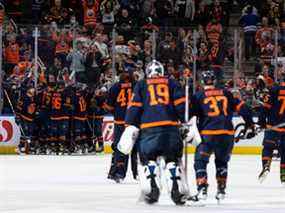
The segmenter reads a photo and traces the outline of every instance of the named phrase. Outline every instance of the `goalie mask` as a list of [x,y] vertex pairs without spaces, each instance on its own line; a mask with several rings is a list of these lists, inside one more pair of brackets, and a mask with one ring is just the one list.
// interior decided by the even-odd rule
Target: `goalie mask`
[[157,77],[159,76],[161,77],[165,75],[164,67],[163,66],[159,61],[153,60],[147,65],[146,70],[146,74],[147,78]]
[[202,77],[202,82],[203,84],[208,86],[210,85],[214,85],[215,77],[214,72],[212,70],[209,70],[202,72],[201,79]]

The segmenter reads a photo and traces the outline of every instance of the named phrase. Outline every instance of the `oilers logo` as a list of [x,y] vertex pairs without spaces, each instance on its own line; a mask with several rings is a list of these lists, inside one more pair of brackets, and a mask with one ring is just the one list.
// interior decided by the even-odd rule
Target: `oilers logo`
[[0,143],[3,142],[7,142],[11,140],[13,136],[13,126],[9,120],[0,120]]

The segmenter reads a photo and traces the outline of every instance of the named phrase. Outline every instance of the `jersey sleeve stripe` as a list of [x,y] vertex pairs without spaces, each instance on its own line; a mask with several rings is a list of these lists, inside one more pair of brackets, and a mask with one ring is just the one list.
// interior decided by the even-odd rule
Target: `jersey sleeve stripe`
[[69,118],[69,116],[61,116],[57,117],[52,117],[49,119],[57,121],[64,120],[68,120]]
[[106,103],[104,103],[103,105],[103,109],[104,108],[109,111],[115,110],[114,109],[114,107],[109,105]]
[[242,101],[236,106],[236,110],[238,113],[241,109],[241,108],[245,103],[246,102]]
[[201,133],[201,135],[224,135],[222,134],[227,135],[234,135],[234,130],[203,130],[199,133]]
[[121,125],[125,125],[125,121],[120,120],[116,120],[115,119],[114,124]]
[[274,128],[271,127],[274,127],[271,125],[267,125],[267,129],[268,128],[272,128],[273,132],[274,131],[279,132],[285,132],[285,128],[276,128],[278,127]]
[[176,99],[174,102],[174,106],[181,105],[179,104],[185,103],[186,99],[185,97],[181,97],[183,98]]
[[131,106],[136,107],[141,107],[144,105],[140,102],[130,102],[128,105],[128,107],[133,107]]

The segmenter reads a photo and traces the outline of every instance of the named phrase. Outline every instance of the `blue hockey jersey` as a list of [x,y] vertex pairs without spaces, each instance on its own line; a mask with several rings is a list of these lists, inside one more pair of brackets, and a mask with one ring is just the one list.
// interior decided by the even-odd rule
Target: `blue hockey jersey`
[[[269,96],[266,97],[264,101],[264,105],[266,114],[265,113],[266,119],[267,127],[271,127],[285,122],[285,84],[284,82],[277,86],[274,86],[269,92]],[[285,132],[285,128],[274,128],[273,130],[280,132]]]
[[126,82],[118,82],[113,85],[110,89],[110,90],[108,94],[107,100],[105,104],[105,108],[113,113],[114,117],[114,122],[115,124],[124,125],[125,123],[125,116],[127,107],[132,95],[132,85],[130,82],[124,83]]
[[239,113],[245,121],[247,125],[252,125],[252,113],[249,107],[246,106],[245,102],[237,98],[234,98],[231,92],[213,87],[210,86],[205,89],[200,91],[193,95],[190,102],[191,104],[190,111],[192,115],[196,115],[198,118],[198,128],[201,135],[234,135],[234,130],[232,120],[234,113],[235,112]]
[[155,127],[168,126],[175,126],[179,125],[179,122],[184,122],[185,98],[184,91],[180,86],[175,80],[164,77],[154,78],[139,81],[136,85],[134,89],[133,96],[129,104],[125,120],[127,125],[134,125],[143,129]]

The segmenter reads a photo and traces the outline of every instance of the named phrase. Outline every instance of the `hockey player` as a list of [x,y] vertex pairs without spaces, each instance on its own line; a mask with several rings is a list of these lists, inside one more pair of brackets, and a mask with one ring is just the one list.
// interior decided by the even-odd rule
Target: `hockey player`
[[136,144],[138,148],[140,158],[143,168],[140,174],[140,179],[142,191],[142,196],[145,202],[150,204],[158,202],[160,194],[160,168],[158,164],[158,158],[163,157],[166,164],[165,170],[167,179],[168,190],[174,203],[178,205],[184,205],[188,191],[184,180],[183,170],[180,164],[182,155],[183,145],[178,126],[180,121],[184,122],[185,100],[184,92],[176,81],[167,77],[164,72],[164,68],[160,62],[154,60],[146,66],[146,75],[147,79],[139,81],[134,88],[133,97],[129,105],[125,119],[127,127],[126,132],[130,129],[134,129],[134,133],[140,131]]
[[21,127],[25,138],[21,138],[21,140],[19,146],[19,152],[24,153],[28,154],[29,153],[29,149],[33,149],[32,137],[34,136],[34,129],[35,129],[34,125],[34,121],[36,113],[36,109],[35,90],[33,87],[28,87],[23,94],[19,101],[17,106],[17,110],[20,121]]
[[[265,115],[260,119],[265,122],[263,122],[263,128],[272,128],[268,131],[265,131],[263,143],[262,158],[262,164],[263,168],[259,176],[261,183],[266,177],[270,171],[270,169],[273,153],[275,149],[279,149],[281,159],[280,164],[280,179],[282,184],[285,185],[285,133],[284,135],[285,130],[284,126],[285,118],[285,74],[283,72],[281,82],[279,85],[275,86],[269,90],[269,94],[264,99],[264,110],[262,115]],[[282,125],[282,127],[278,127],[274,128],[274,126],[278,126]]]
[[75,94],[73,96],[72,107],[73,105],[73,113],[74,131],[75,143],[79,146],[81,151],[84,153],[88,152],[87,141],[86,142],[87,137],[86,133],[87,121],[87,112],[86,91],[86,85],[77,82],[77,86],[75,90]]
[[[128,104],[131,98],[132,92],[131,72],[125,72],[120,74],[120,81],[114,84],[110,89],[105,106],[107,110],[113,113],[114,117],[114,139],[112,145],[113,152],[111,166],[108,177],[109,179],[113,179],[117,182],[121,182],[125,178],[128,166],[128,156],[123,154],[117,149],[117,145],[125,128],[125,115]],[[132,158],[132,169],[133,175],[136,180],[137,176],[136,155],[135,152]]]
[[242,116],[245,122],[246,129],[250,130],[250,134],[247,135],[247,139],[254,136],[252,116],[251,110],[246,105],[243,101],[233,96],[231,92],[223,89],[219,89],[214,86],[215,82],[215,76],[213,70],[202,72],[202,77],[203,89],[193,95],[190,102],[191,106],[190,107],[192,114],[197,116],[198,123],[198,127],[202,140],[202,142],[197,146],[194,161],[194,167],[196,175],[197,190],[198,192],[196,198],[204,200],[207,198],[208,181],[207,166],[211,154],[215,155],[216,178],[217,184],[217,190],[216,199],[219,200],[224,198],[227,181],[228,169],[228,164],[234,143],[234,131],[232,121],[234,111],[235,112]]
[[70,95],[65,88],[65,85],[63,81],[59,81],[54,89],[50,93],[50,94],[46,96],[46,103],[50,105],[48,105],[48,113],[50,122],[49,123],[49,139],[51,147],[57,154],[63,151],[64,145],[66,145],[69,127],[69,121],[72,108],[71,104],[72,102]]
[[100,153],[104,151],[104,144],[102,132],[102,127],[104,115],[106,114],[106,110],[104,110],[104,106],[103,108],[106,99],[106,95],[105,93],[107,92],[105,88],[103,87],[99,89],[96,89],[95,92],[95,96],[93,101],[96,102],[96,107],[94,112],[95,112],[95,118],[94,116],[93,118],[94,114],[88,118],[96,119],[94,121],[94,125],[93,127],[95,131],[96,141],[95,148],[97,143],[98,148],[96,150],[96,152]]

